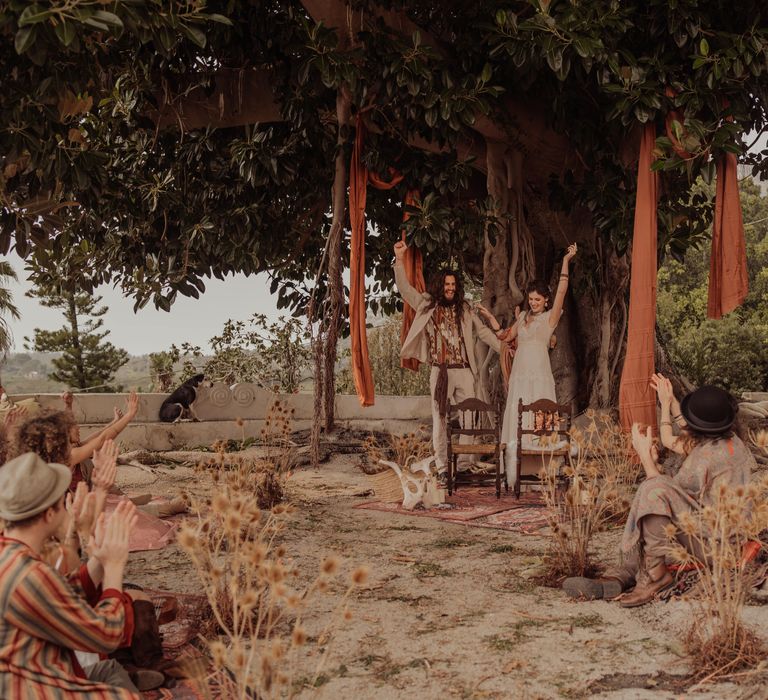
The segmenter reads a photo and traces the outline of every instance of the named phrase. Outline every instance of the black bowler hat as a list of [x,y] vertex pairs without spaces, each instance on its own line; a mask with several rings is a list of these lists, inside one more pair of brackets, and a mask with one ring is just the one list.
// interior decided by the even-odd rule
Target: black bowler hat
[[680,407],[681,413],[689,426],[695,431],[707,434],[718,434],[727,431],[734,423],[737,410],[732,397],[727,391],[715,386],[705,385],[690,393],[683,398]]

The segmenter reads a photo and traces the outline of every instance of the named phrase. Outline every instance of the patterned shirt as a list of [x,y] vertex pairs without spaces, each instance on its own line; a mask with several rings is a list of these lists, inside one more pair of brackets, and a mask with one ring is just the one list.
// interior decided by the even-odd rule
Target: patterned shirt
[[130,642],[133,631],[133,614],[130,599],[122,592],[112,589],[102,591],[94,585],[84,564],[70,579],[65,579],[43,561],[25,544],[20,541],[0,536],[0,698],[34,700],[139,700],[138,696],[128,690],[88,681],[72,651],[77,650],[106,654]]
[[434,364],[444,363],[454,365],[467,364],[467,356],[463,338],[457,319],[455,306],[443,306],[439,305],[435,306],[434,312],[428,326],[430,354],[430,361]]

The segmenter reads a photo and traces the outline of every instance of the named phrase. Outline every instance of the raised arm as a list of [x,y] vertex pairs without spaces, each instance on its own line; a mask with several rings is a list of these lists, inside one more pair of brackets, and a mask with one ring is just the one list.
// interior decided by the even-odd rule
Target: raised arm
[[424,299],[424,295],[415,289],[408,280],[404,265],[404,258],[407,250],[407,246],[404,241],[399,241],[394,245],[395,259],[394,271],[395,277],[395,282],[399,293],[405,302],[415,309]]
[[71,451],[70,464],[73,467],[85,459],[91,458],[95,450],[100,448],[107,439],[115,439],[122,431],[133,419],[138,411],[138,398],[134,390],[129,396],[125,415],[108,425],[105,429],[93,436],[89,437],[83,445],[79,446],[73,447]]
[[568,288],[569,266],[570,260],[576,255],[577,247],[575,243],[569,246],[563,260],[557,289],[549,318],[550,327],[554,329],[557,325],[561,317],[566,294]]
[[659,431],[661,442],[665,447],[679,454],[684,454],[684,450],[678,438],[673,434],[673,423],[672,410],[674,410],[680,426],[684,428],[685,422],[680,415],[680,405],[674,395],[671,382],[661,374],[653,374],[650,381],[651,387],[656,391],[661,410],[660,429]]

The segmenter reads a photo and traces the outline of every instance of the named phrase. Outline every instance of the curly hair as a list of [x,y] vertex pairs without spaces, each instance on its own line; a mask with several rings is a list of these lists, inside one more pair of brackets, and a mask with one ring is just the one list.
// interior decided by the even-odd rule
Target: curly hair
[[69,413],[61,411],[47,410],[22,423],[16,433],[9,457],[14,457],[29,452],[34,452],[47,462],[69,465],[71,449],[70,431],[75,424],[73,417]]
[[[446,269],[437,273],[430,279],[428,291],[432,299],[429,308],[433,308],[438,304],[442,306],[454,305],[456,309],[457,319],[460,325],[465,304],[463,278],[460,272],[455,270]],[[444,295],[444,291],[445,279],[449,276],[454,277],[456,286],[453,302],[446,302]]]

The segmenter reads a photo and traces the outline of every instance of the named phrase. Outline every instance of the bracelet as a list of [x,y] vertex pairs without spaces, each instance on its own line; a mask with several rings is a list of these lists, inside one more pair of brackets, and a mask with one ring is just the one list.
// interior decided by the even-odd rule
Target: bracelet
[[672,425],[673,424],[669,421],[662,421],[658,424],[661,426],[667,425],[671,427]]
[[560,276],[560,278],[568,278],[569,276],[569,275],[565,273],[561,273]]
[[679,414],[675,416],[671,416],[671,420],[676,421],[682,418],[682,414]]

